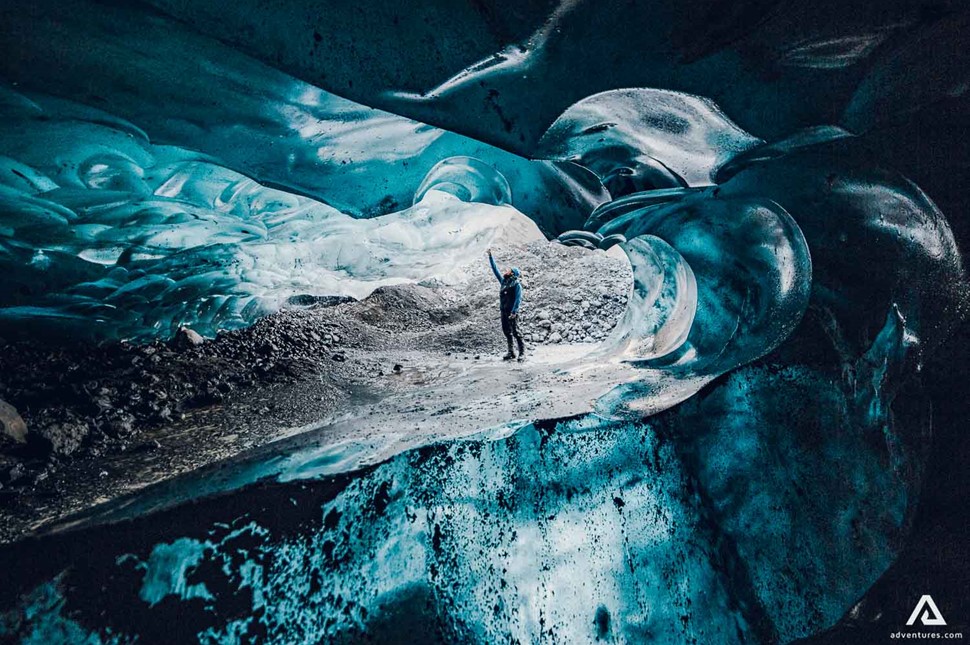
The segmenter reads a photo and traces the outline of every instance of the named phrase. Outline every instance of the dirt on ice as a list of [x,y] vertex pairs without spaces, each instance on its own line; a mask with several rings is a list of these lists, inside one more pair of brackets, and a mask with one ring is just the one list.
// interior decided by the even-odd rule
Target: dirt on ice
[[632,375],[622,364],[579,379],[570,369],[607,337],[623,312],[632,282],[630,265],[620,251],[611,254],[537,240],[522,246],[495,247],[499,265],[522,269],[524,293],[519,325],[526,338],[526,362],[502,362],[506,347],[498,316],[498,285],[484,257],[470,259],[460,284],[421,283],[382,287],[363,300],[306,296],[292,298],[289,306],[246,329],[224,333],[208,341],[188,331],[165,343],[88,345],[0,341],[0,397],[27,426],[25,442],[0,434],[0,541],[15,540],[51,522],[150,485],[236,456],[275,441],[304,434],[318,445],[367,440],[381,456],[437,438],[463,435],[513,419],[568,416],[586,411],[596,396]]

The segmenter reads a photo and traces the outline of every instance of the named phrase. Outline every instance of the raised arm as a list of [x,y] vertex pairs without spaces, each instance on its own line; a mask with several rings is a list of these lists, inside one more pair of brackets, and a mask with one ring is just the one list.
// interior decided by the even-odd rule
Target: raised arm
[[488,254],[489,262],[492,270],[497,280],[501,283],[503,279],[491,253],[489,250]]

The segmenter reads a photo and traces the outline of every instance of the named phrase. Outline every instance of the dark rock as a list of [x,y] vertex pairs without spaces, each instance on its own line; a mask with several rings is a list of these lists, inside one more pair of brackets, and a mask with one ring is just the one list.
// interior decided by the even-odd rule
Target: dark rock
[[129,413],[121,411],[110,415],[104,422],[101,427],[102,431],[110,436],[117,437],[125,437],[129,436],[133,433],[134,429],[135,418]]
[[7,473],[7,481],[10,483],[15,483],[24,478],[27,474],[26,468],[24,466],[22,462],[17,462]]
[[357,302],[355,298],[348,296],[318,296],[307,294],[298,294],[290,297],[287,301],[287,305],[298,307],[329,307],[351,302]]
[[6,484],[10,484],[14,483],[20,479],[26,474],[26,470],[22,462],[18,459],[11,456],[0,454],[0,483]]
[[54,454],[64,456],[71,455],[79,449],[90,433],[89,425],[85,422],[69,419],[37,428],[37,433],[47,443]]

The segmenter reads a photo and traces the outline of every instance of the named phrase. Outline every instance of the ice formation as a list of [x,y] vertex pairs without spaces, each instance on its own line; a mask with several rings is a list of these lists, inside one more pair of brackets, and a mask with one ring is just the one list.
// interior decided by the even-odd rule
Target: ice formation
[[[0,322],[9,333],[17,333],[24,323],[40,323],[52,332],[137,340],[171,335],[183,324],[209,335],[248,324],[279,307],[288,297],[301,294],[365,296],[378,286],[425,279],[459,280],[461,260],[483,251],[501,235],[524,241],[542,237],[537,227],[512,206],[508,181],[497,170],[474,158],[448,158],[433,168],[417,189],[414,206],[371,219],[357,219],[319,201],[263,185],[200,154],[169,146],[155,146],[131,124],[90,111],[82,115],[63,113],[57,118],[11,120],[5,126],[2,186],[3,211],[0,215],[0,263],[9,284],[0,296]],[[468,177],[467,187],[457,188]]]
[[[241,133],[267,146],[235,146],[200,108],[199,147],[213,156],[188,151],[194,129],[168,115],[146,117],[168,145],[158,145],[128,120],[57,99],[6,91],[0,132],[0,268],[5,276],[0,315],[6,325],[82,330],[109,337],[150,338],[187,323],[208,333],[245,324],[297,292],[362,295],[378,284],[447,275],[457,258],[480,252],[505,228],[520,237],[582,229],[599,242],[614,234],[636,270],[630,305],[614,336],[583,362],[627,361],[646,375],[603,394],[593,414],[567,420],[520,420],[460,441],[440,441],[371,465],[342,453],[324,454],[314,474],[288,472],[279,454],[219,487],[223,496],[128,519],[123,528],[80,521],[77,534],[55,534],[4,552],[2,563],[19,588],[4,590],[0,632],[38,641],[55,637],[111,642],[165,636],[201,640],[392,641],[402,633],[425,642],[790,642],[833,625],[893,562],[907,534],[923,478],[933,417],[920,380],[924,356],[943,340],[956,318],[965,275],[954,236],[941,210],[917,185],[874,157],[865,130],[899,113],[897,102],[872,88],[934,46],[925,39],[860,75],[861,85],[831,84],[846,106],[821,105],[803,75],[847,69],[869,57],[898,25],[895,7],[868,30],[853,22],[788,43],[773,14],[758,24],[769,33],[756,46],[745,40],[753,9],[721,29],[678,20],[671,4],[650,18],[651,32],[608,41],[660,43],[634,62],[669,90],[606,88],[548,115],[573,88],[561,81],[562,27],[600,16],[589,3],[565,2],[536,31],[423,93],[381,91],[382,104],[504,145],[508,150],[358,105],[227,54],[227,67],[261,80],[266,95],[238,109]],[[291,48],[307,45],[274,22],[278,29],[244,48],[308,73]],[[223,48],[143,16],[179,44],[198,44],[214,79]],[[740,51],[777,53],[779,81],[720,44],[737,40]],[[929,84],[917,96],[919,107],[966,90]],[[575,73],[586,89],[605,63],[590,56]],[[534,95],[500,93],[530,76],[544,79]],[[89,37],[98,49],[136,47],[99,31]],[[230,34],[244,33],[253,16],[229,11]],[[127,117],[141,109],[137,91],[118,100]],[[744,130],[699,92],[707,84]],[[254,123],[284,134],[273,148]],[[675,42],[681,60],[667,60],[667,39]],[[83,16],[69,11],[64,24],[86,24]],[[183,2],[154,3],[179,15]],[[156,56],[166,38],[144,45]],[[777,94],[772,112],[758,99]],[[521,122],[505,113],[514,100]],[[685,29],[702,32],[686,46]],[[230,100],[245,92],[219,87]],[[171,80],[183,98],[192,88]]]
[[759,143],[757,139],[736,126],[710,100],[681,93],[637,88],[609,91],[586,98],[573,105],[554,122],[539,141],[537,154],[545,158],[574,161],[596,173],[614,198],[642,190],[710,184],[714,170],[729,158]]
[[[926,285],[960,283],[963,267],[943,216],[915,185],[854,155],[851,137],[825,128],[760,148],[745,138],[730,161],[683,173],[703,186],[638,190],[590,211],[586,227],[601,235],[619,235],[636,273],[630,305],[614,336],[585,361],[621,360],[670,377],[664,387],[649,379],[620,386],[601,397],[596,415],[560,422],[519,423],[467,439],[405,452],[375,467],[335,454],[313,473],[257,467],[239,472],[224,491],[267,478],[299,508],[284,522],[258,489],[243,488],[224,509],[172,510],[134,522],[171,522],[165,539],[120,534],[82,566],[67,546],[58,559],[25,576],[39,585],[4,622],[34,639],[54,631],[107,639],[162,632],[176,606],[185,636],[215,642],[249,637],[338,641],[360,637],[389,638],[406,620],[423,640],[492,642],[548,633],[567,641],[790,641],[835,621],[893,559],[921,480],[920,443],[930,420],[919,404],[891,413],[900,382],[913,383],[921,352],[941,337],[955,293]],[[117,335],[153,334],[187,321],[210,332],[245,323],[286,296],[308,290],[360,295],[380,283],[446,274],[462,254],[481,251],[501,230],[526,237],[540,234],[511,204],[517,187],[492,166],[470,157],[444,158],[416,188],[414,207],[361,220],[311,199],[267,187],[198,154],[150,144],[131,126],[88,119],[35,123],[28,136],[44,141],[43,158],[8,136],[4,220],[5,270],[20,279],[19,304],[4,309],[5,320],[99,321]],[[112,602],[128,605],[131,618],[110,617],[91,631],[62,610],[82,596],[97,597],[95,568],[113,571]],[[867,253],[896,271],[872,273],[845,248],[862,235]],[[588,142],[579,130],[580,162],[616,148],[613,139]],[[725,371],[734,373],[708,394],[671,407]],[[819,333],[828,335],[837,355],[818,357]],[[48,276],[42,295],[32,291],[38,276]]]

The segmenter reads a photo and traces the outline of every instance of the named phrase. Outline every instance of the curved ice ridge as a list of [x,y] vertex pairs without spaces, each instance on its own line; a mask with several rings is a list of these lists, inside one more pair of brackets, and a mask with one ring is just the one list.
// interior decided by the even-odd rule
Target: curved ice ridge
[[[0,137],[3,150],[24,160],[0,156],[0,267],[7,278],[0,296],[0,322],[9,333],[19,333],[25,323],[57,333],[109,338],[144,339],[169,336],[182,324],[206,334],[247,325],[297,294],[346,295],[362,298],[379,286],[436,277],[446,282],[461,280],[460,265],[504,234],[521,241],[542,238],[536,226],[511,206],[508,183],[499,171],[473,158],[450,158],[434,168],[420,188],[413,207],[371,219],[356,219],[316,200],[265,186],[198,153],[149,143],[140,132],[115,121],[67,118],[31,121],[28,138]],[[465,185],[464,202],[446,193]]]
[[421,201],[429,191],[434,190],[451,194],[466,202],[474,202],[497,205],[512,204],[512,192],[507,180],[499,171],[477,159],[465,156],[458,156],[445,159],[433,166],[415,191],[414,200],[415,205]]
[[[643,195],[646,206],[632,210],[599,228],[603,235],[623,234],[630,241],[620,245],[632,256],[641,255],[644,245],[656,249],[662,240],[664,261],[647,263],[640,279],[656,290],[653,298],[647,295],[644,302],[655,311],[628,312],[623,325],[632,325],[631,315],[640,320],[640,338],[651,339],[654,345],[637,358],[652,364],[700,374],[719,374],[760,357],[779,345],[798,324],[808,304],[812,274],[810,253],[802,232],[784,209],[767,199],[714,199],[712,190],[688,195],[671,203],[657,203],[649,193]],[[688,276],[675,279],[669,294],[658,266]],[[665,328],[670,318],[676,321],[674,334]]]
[[595,172],[614,198],[638,191],[712,184],[716,168],[733,156],[758,144],[760,140],[745,132],[724,115],[710,99],[682,93],[649,88],[632,88],[607,91],[585,98],[571,106],[551,125],[539,142],[536,155],[544,158],[573,161]]
[[662,357],[676,350],[685,343],[695,318],[698,305],[697,281],[690,266],[676,250],[661,239],[650,235],[641,235],[621,245],[631,261],[634,277],[632,295],[625,314],[617,326],[618,338],[614,344],[621,356],[638,360]]

